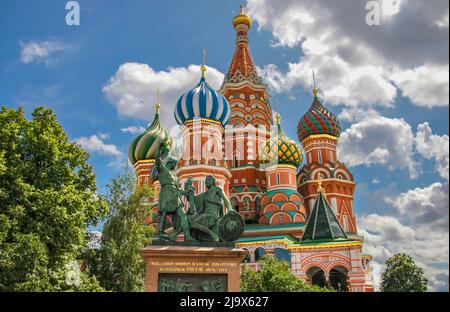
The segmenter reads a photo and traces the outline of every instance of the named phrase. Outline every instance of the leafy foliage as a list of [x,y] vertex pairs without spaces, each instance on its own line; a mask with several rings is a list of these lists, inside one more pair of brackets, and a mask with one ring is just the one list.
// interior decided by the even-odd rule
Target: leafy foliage
[[151,195],[151,189],[146,186],[136,186],[135,174],[127,167],[124,173],[115,177],[108,186],[108,193],[107,200],[110,208],[103,231],[100,249],[91,254],[88,261],[90,269],[96,276],[102,286],[107,290],[124,292],[139,291],[143,291],[145,276],[145,264],[138,252],[150,243],[150,240],[154,233],[153,228],[144,225],[146,205],[148,207],[148,200]]
[[52,111],[41,107],[34,110],[30,121],[25,118],[23,109],[14,110],[3,107],[0,110],[0,290],[9,291],[29,291],[96,290],[100,289],[96,281],[85,273],[79,272],[79,279],[74,283],[68,283],[67,276],[72,272],[67,268],[67,263],[79,263],[79,253],[85,242],[86,227],[95,223],[106,214],[107,208],[105,201],[97,195],[95,177],[91,166],[87,164],[88,154],[77,145],[70,141]]
[[259,262],[260,270],[256,272],[245,266],[243,267],[241,277],[241,291],[246,292],[332,292],[333,290],[310,285],[296,277],[290,270],[287,262],[278,260],[274,257],[270,255],[265,255]]
[[412,257],[405,253],[399,253],[390,258],[386,262],[386,270],[383,272],[382,277],[381,291],[386,292],[425,292],[427,289],[427,285],[428,281],[422,269],[416,265]]

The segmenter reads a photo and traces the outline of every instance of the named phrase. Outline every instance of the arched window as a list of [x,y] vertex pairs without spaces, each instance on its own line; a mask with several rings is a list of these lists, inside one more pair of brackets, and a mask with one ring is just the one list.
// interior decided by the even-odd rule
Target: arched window
[[278,260],[285,261],[289,264],[289,267],[291,264],[291,254],[288,249],[276,248],[274,250],[274,255]]
[[250,198],[247,197],[243,199],[243,209],[244,211],[248,211],[252,209],[251,208]]
[[258,261],[263,257],[266,253],[265,249],[261,247],[260,247],[255,250],[255,260]]
[[326,281],[324,272],[321,268],[317,267],[311,267],[306,273],[308,280],[312,285],[320,286],[321,287],[325,287],[326,285]]
[[337,266],[330,270],[329,276],[330,286],[336,290],[341,292],[345,292],[348,291],[348,282],[347,284],[348,276],[348,271],[345,267],[341,266]]
[[235,168],[240,166],[240,153],[237,151],[235,151],[233,155],[233,167],[235,167]]

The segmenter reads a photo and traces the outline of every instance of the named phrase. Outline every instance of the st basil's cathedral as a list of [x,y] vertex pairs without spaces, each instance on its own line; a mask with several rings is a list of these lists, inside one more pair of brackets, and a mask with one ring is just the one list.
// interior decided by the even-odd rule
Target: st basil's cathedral
[[[336,151],[341,129],[339,121],[321,102],[317,88],[313,90],[312,105],[299,120],[297,133],[300,144],[283,133],[281,115],[273,116],[267,85],[259,75],[250,51],[248,34],[253,21],[241,8],[241,12],[233,20],[233,26],[236,32],[235,52],[220,90],[215,90],[206,82],[206,65],[202,65],[199,83],[181,96],[175,106],[174,117],[180,128],[183,141],[182,156],[176,173],[182,189],[187,179],[192,178],[197,194],[205,191],[205,178],[212,174],[228,196],[233,207],[244,217],[246,224],[244,234],[235,245],[249,251],[245,264],[257,270],[260,257],[270,254],[289,263],[291,270],[297,277],[315,285],[332,287],[339,291],[370,292],[374,290],[370,265],[371,256],[362,253],[363,237],[358,235],[354,207],[354,195],[356,184],[352,174],[346,166],[340,162]],[[159,181],[153,181],[151,173],[154,163],[154,156],[161,140],[170,139],[169,132],[161,122],[158,102],[154,119],[148,128],[131,143],[129,151],[129,161],[133,164],[139,183],[149,185],[156,191],[148,210],[147,224],[158,228],[158,201]]]

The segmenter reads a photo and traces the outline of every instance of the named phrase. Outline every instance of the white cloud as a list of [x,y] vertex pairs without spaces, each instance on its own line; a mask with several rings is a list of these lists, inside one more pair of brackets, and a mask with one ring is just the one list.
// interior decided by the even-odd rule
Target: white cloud
[[108,133],[99,133],[98,136],[101,140],[106,140],[110,138],[110,134]]
[[443,178],[449,180],[449,137],[450,136],[446,135],[441,136],[432,134],[432,130],[427,122],[419,125],[417,131],[415,140],[417,152],[427,159],[434,159],[436,166],[437,170]]
[[[392,1],[383,0],[383,27],[371,27],[365,24],[365,1],[288,0],[282,1],[256,0],[248,0],[248,12],[258,23],[260,29],[267,29],[271,31],[276,42],[271,46],[299,47],[302,51],[302,55],[297,63],[290,63],[287,73],[280,72],[274,64],[266,65],[262,74],[275,92],[289,90],[299,85],[309,89],[311,85],[311,71],[316,71],[320,88],[325,99],[332,104],[343,104],[347,106],[392,106],[397,95],[397,86],[415,105],[428,107],[448,105],[448,74],[444,77],[445,72],[448,72],[448,29],[439,25],[445,25],[446,17],[442,12],[448,12],[448,0],[442,0],[430,2],[415,0]],[[436,90],[434,95],[427,97],[427,93],[419,92],[423,89]],[[425,79],[429,75],[435,75]]]
[[375,291],[379,291],[381,283],[381,278],[383,267],[384,266],[376,261],[372,260],[370,263],[370,264],[372,271],[372,277],[375,290]]
[[424,188],[416,188],[408,191],[397,196],[388,197],[386,201],[394,206],[398,210],[401,215],[405,215],[409,219],[425,228],[425,226],[435,228],[439,227],[448,230],[449,224],[449,184],[436,183]]
[[449,27],[449,12],[447,11],[436,23],[439,27],[448,29]]
[[371,214],[369,215],[365,215],[361,217],[358,223],[360,227],[373,234],[366,237],[370,238],[373,242],[380,242],[381,244],[380,238],[384,236],[390,237],[391,240],[398,241],[410,241],[414,239],[415,233],[413,229],[403,225],[396,218],[389,216],[381,216],[377,214]]
[[125,156],[119,149],[116,145],[112,144],[108,144],[103,141],[109,138],[109,134],[104,134],[100,133],[99,135],[92,135],[89,137],[81,137],[73,141],[86,151],[90,153],[96,153],[98,154],[112,157],[112,161],[108,165],[108,166],[116,168],[122,167],[126,163]]
[[147,129],[141,126],[129,126],[131,127],[123,128],[121,130],[122,132],[127,133],[134,134],[138,134],[142,133]]
[[101,135],[93,135],[89,137],[80,137],[74,141],[79,145],[85,150],[89,152],[99,153],[99,154],[111,156],[119,156],[122,154],[118,148],[113,144],[107,144],[103,142],[102,137],[105,139],[105,135],[99,134]]
[[379,118],[379,114],[376,110],[368,108],[358,107],[352,106],[354,107],[344,107],[338,116],[339,120],[343,121],[343,120],[347,121],[351,123],[357,122],[366,119],[375,118]]
[[279,71],[276,65],[272,64],[268,64],[263,67],[258,67],[257,69],[259,74],[263,77],[264,77],[265,82],[268,84],[270,89],[278,93],[290,88],[290,86],[286,86],[287,82],[285,78],[284,74]]
[[[167,127],[174,125],[175,121],[173,115],[174,109],[177,101],[181,95],[192,88],[199,82],[201,75],[200,66],[196,65],[190,65],[186,68],[182,67],[174,68],[170,68],[165,71],[156,71],[147,64],[131,63],[126,63],[121,65],[115,74],[103,88],[102,90],[106,97],[117,109],[119,116],[133,117],[147,121],[152,121],[156,99],[156,90],[160,87],[161,97],[161,119]],[[214,89],[219,89],[223,80],[224,75],[216,69],[208,67],[206,74],[207,81]]]
[[426,276],[429,280],[429,291],[448,291],[448,268],[444,269],[440,268],[443,264],[448,263],[449,251],[448,229],[430,229],[413,223],[410,227],[404,224],[405,215],[398,215],[398,217],[386,216],[381,216],[377,214],[370,214],[359,217],[359,234],[364,236],[364,252],[370,254],[374,257],[373,264],[376,270],[373,271],[374,283],[379,286],[381,277],[379,276],[385,269],[384,263],[390,257],[397,253],[405,252],[411,255],[415,261],[417,265],[423,268]]
[[359,166],[387,165],[390,170],[399,169],[408,169],[411,178],[416,178],[421,170],[420,162],[414,161],[422,158],[435,161],[435,170],[439,173],[441,177],[447,180],[449,179],[449,136],[445,135],[439,136],[432,133],[432,130],[427,122],[423,123],[418,126],[415,137],[410,126],[404,119],[382,117],[373,111],[366,111],[367,115],[364,117],[364,110],[356,108],[350,108],[342,111],[340,117],[347,120],[355,121],[351,119],[361,120],[342,132],[338,147],[339,159],[345,163],[352,167]]
[[342,133],[339,143],[338,148],[339,159],[350,166],[356,166],[363,165],[367,166],[378,165],[387,165],[390,170],[401,169],[407,168],[412,178],[417,177],[417,172],[413,157],[414,136],[410,125],[402,119],[392,119],[380,116],[375,116],[354,124]]
[[57,52],[69,49],[70,46],[54,40],[49,40],[47,41],[31,41],[27,43],[20,43],[21,47],[21,53],[20,57],[22,62],[23,63],[27,64],[35,62],[43,62],[47,65],[52,65],[57,61],[51,57],[53,55]]
[[412,189],[396,195],[392,190],[390,195],[384,196],[384,203],[392,206],[391,215],[365,214],[358,218],[358,233],[364,237],[364,251],[374,256],[374,267],[378,272],[374,271],[374,279],[379,286],[380,274],[385,268],[384,264],[387,259],[397,253],[405,252],[411,255],[417,264],[424,269],[427,278],[430,291],[448,291],[448,279],[449,243],[448,226],[449,184],[434,183],[426,187]]
[[431,107],[440,106],[448,106],[449,102],[449,66],[442,66],[428,65],[417,67],[417,68],[400,71],[392,75],[392,78],[395,83],[402,91],[404,96],[410,98],[412,102],[419,106]]

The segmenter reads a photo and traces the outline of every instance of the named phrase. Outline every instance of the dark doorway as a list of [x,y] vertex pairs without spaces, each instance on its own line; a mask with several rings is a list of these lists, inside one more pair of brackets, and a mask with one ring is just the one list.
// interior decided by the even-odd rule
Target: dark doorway
[[258,261],[264,256],[266,255],[266,252],[264,248],[260,247],[255,250],[255,260]]
[[348,281],[347,283],[348,276],[348,270],[342,267],[334,267],[330,272],[330,286],[336,290],[341,292],[345,292],[348,291]]
[[307,276],[312,285],[321,286],[319,287],[324,287],[326,286],[326,282],[325,275],[323,270],[317,267],[313,267],[307,271]]

